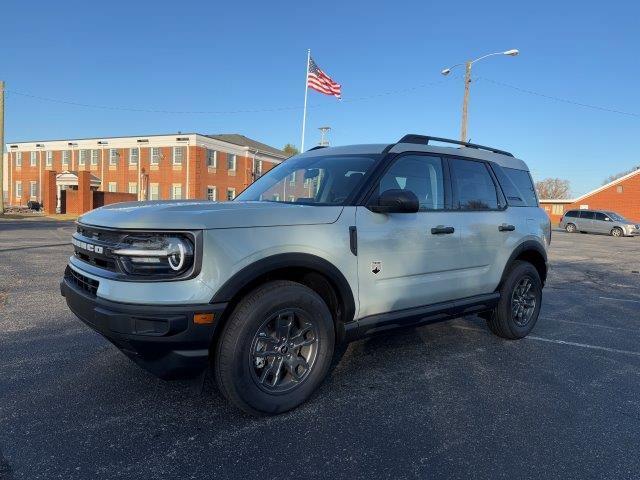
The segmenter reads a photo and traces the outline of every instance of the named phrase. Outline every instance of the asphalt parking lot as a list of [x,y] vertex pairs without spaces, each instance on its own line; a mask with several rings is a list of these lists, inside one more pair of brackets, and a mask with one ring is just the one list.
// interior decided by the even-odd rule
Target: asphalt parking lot
[[0,479],[105,478],[541,478],[640,478],[640,238],[622,238],[554,232],[550,256],[552,268],[545,291],[540,319],[531,336],[521,341],[504,341],[492,335],[478,317],[471,317],[351,343],[317,394],[301,408],[281,416],[258,420],[239,413],[222,399],[211,380],[163,382],[140,369],[68,311],[57,286],[72,247],[68,244],[72,223],[32,221],[0,221]]

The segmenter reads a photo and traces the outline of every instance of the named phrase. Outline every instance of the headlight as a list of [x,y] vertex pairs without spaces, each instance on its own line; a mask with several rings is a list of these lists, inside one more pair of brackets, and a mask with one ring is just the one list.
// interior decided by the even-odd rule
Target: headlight
[[172,277],[179,276],[189,271],[194,266],[194,246],[192,240],[185,235],[159,234],[137,234],[125,237],[117,248],[112,252],[125,272],[130,275]]

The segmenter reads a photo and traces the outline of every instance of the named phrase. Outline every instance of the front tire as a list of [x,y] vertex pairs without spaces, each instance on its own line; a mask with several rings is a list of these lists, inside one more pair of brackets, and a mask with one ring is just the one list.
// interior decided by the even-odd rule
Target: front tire
[[612,236],[616,237],[620,237],[624,236],[624,233],[621,228],[617,227],[614,227],[610,232]]
[[500,289],[500,299],[498,304],[487,321],[490,330],[498,336],[508,339],[521,339],[530,333],[538,319],[542,297],[542,284],[537,269],[530,263],[516,260],[509,271]]
[[258,416],[278,414],[299,406],[315,391],[327,374],[333,353],[335,340],[333,319],[326,304],[317,293],[305,286],[291,281],[273,281],[260,286],[245,297],[236,307],[224,328],[215,352],[214,369],[217,384],[228,401],[247,413]]

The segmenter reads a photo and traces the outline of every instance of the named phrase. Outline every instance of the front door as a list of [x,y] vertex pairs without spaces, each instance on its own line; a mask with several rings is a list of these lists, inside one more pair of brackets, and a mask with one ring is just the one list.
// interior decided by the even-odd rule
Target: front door
[[592,232],[594,227],[593,226],[593,221],[595,217],[595,213],[591,211],[581,210],[580,212],[580,216],[578,220],[578,230],[586,232]]
[[460,236],[455,214],[445,209],[449,202],[448,183],[445,179],[445,168],[441,158],[422,154],[405,154],[398,157],[383,176],[376,187],[372,197],[377,198],[381,192],[392,189],[411,190],[418,198],[420,207],[418,213],[397,213],[387,214],[375,213],[362,206],[356,208],[356,221],[358,241],[358,268],[360,317],[438,303],[456,298],[460,273]]

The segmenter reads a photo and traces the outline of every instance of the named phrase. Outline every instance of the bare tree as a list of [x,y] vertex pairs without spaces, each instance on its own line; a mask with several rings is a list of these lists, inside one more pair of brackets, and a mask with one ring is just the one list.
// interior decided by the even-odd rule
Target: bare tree
[[570,184],[568,180],[557,178],[547,178],[535,183],[535,187],[540,199],[565,199],[569,198],[570,192]]
[[639,169],[640,169],[640,165],[639,165],[630,169],[610,176],[605,179],[602,184],[605,185],[614,181],[622,177]]

